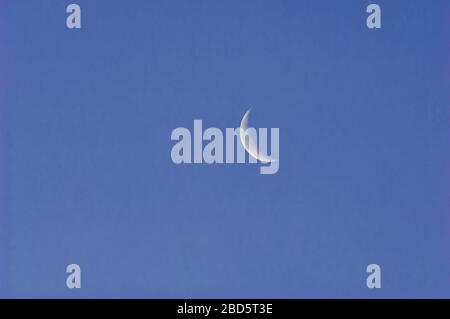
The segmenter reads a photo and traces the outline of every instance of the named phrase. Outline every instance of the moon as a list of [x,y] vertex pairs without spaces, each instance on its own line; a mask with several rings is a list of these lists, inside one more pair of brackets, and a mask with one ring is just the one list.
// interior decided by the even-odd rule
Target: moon
[[267,163],[274,161],[274,160],[264,154],[260,154],[258,151],[257,145],[256,144],[252,139],[250,135],[248,135],[248,139],[246,139],[247,134],[245,134],[248,128],[248,123],[249,115],[251,111],[251,109],[249,109],[242,118],[240,126],[240,140],[245,150],[253,157],[258,160],[262,162]]

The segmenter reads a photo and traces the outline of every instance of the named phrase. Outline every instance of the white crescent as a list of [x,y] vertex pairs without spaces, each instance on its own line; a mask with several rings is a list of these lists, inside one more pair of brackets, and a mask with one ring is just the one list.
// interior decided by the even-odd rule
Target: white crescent
[[262,162],[267,163],[274,161],[273,159],[272,159],[268,156],[264,154],[259,153],[258,150],[256,143],[252,140],[250,135],[248,135],[248,139],[246,139],[246,132],[248,128],[248,122],[249,116],[251,109],[249,109],[245,114],[241,121],[239,135],[240,133],[240,140],[245,150],[253,157],[258,160]]

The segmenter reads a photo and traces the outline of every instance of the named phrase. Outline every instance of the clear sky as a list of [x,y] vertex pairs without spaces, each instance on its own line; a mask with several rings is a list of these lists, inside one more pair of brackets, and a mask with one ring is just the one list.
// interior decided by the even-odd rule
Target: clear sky
[[[0,0],[0,186],[0,297],[234,297],[450,297],[450,159],[449,152],[450,2],[446,0],[370,1],[359,0],[323,1],[153,1],[73,0],[82,7],[82,30],[68,30],[65,23],[67,1]],[[247,108],[252,107],[251,123],[256,127],[280,127],[280,171],[274,175],[261,175],[255,164],[215,165],[175,165],[170,158],[172,129],[182,126],[192,129],[194,119],[202,119],[204,127],[237,127]],[[382,30],[369,30],[366,26],[366,6],[372,2],[382,5]],[[366,265],[377,262],[382,268],[382,289],[370,290],[366,287]],[[77,262],[82,267],[82,289],[66,289],[66,265]]]

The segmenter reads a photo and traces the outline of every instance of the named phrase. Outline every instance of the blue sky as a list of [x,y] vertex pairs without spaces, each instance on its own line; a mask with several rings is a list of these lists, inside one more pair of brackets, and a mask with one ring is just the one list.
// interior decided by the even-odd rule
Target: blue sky
[[[311,297],[450,297],[449,120],[449,73],[450,5],[447,1],[375,1],[382,7],[382,30],[366,29],[366,1],[74,1],[82,7],[82,30],[70,30],[65,27],[67,1],[0,1],[0,130],[2,177],[0,216],[0,297],[157,297],[267,297],[288,298]],[[256,165],[175,165],[171,160],[171,130],[180,126],[192,128],[194,119],[202,119],[204,127],[238,127],[241,117],[252,106],[251,123],[258,127],[280,127],[280,171],[274,175],[260,175]],[[370,291],[365,284],[367,264],[378,263],[382,269],[382,289]],[[67,290],[65,267],[72,262],[82,267],[82,289]]]

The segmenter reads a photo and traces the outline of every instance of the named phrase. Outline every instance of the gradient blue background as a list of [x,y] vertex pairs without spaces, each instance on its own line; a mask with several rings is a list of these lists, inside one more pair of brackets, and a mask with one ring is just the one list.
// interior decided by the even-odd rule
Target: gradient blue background
[[[70,30],[65,27],[67,1],[0,0],[0,131],[2,176],[0,223],[0,297],[450,297],[449,120],[450,2],[443,0],[375,1],[382,6],[382,30],[369,30],[366,26],[366,6],[373,1],[82,1],[82,30]],[[172,129],[181,126],[192,128],[194,119],[202,119],[205,127],[236,127],[247,108],[253,107],[251,123],[257,127],[280,127],[280,171],[275,175],[260,175],[257,165],[174,165],[170,157]],[[82,266],[82,290],[67,290],[65,267],[72,262]],[[382,265],[382,290],[369,290],[366,286],[366,266],[372,262]]]

